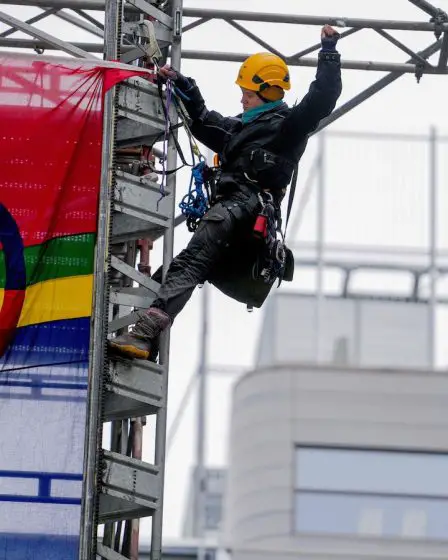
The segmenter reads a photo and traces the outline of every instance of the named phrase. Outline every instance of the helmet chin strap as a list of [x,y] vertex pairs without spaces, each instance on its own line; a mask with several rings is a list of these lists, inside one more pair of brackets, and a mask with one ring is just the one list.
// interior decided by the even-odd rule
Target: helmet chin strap
[[260,93],[261,92],[256,92],[257,95],[264,103],[268,103],[269,101],[269,100],[263,97]]
[[271,90],[278,91],[279,96],[274,96],[277,98],[273,99],[269,99],[268,97],[264,97],[260,91],[256,92],[257,96],[265,103],[276,101],[283,99],[284,95],[284,93],[280,88],[276,86],[272,86],[271,88],[267,88],[265,91],[267,92]]

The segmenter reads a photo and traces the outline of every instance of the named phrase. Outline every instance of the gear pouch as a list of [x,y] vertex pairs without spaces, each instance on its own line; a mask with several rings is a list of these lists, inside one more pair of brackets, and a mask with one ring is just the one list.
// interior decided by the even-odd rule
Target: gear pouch
[[292,176],[294,165],[286,159],[271,152],[263,148],[255,148],[248,153],[246,157],[246,172],[250,179],[259,183],[262,188],[268,188],[274,190],[284,188],[289,182]]
[[295,267],[294,258],[293,254],[291,250],[285,246],[285,265],[282,280],[287,281],[292,281],[294,276],[294,271]]

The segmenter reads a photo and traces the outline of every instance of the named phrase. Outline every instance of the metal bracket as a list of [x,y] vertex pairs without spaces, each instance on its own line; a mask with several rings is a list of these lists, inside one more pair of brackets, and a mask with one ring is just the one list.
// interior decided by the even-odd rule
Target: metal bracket
[[99,522],[104,523],[108,521],[127,519],[134,519],[146,516],[152,515],[157,508],[162,493],[160,471],[158,467],[120,454],[108,451],[103,451],[103,459],[104,465],[99,510]]
[[154,18],[158,21],[163,24],[170,29],[174,28],[173,27],[173,18],[160,10],[145,0],[127,0],[127,4],[132,5],[138,9],[142,12]]
[[178,38],[181,36],[182,32],[182,10],[178,8],[178,9],[175,10],[175,15],[174,28],[173,33],[174,37]]
[[147,361],[135,360],[131,362],[124,360],[117,359],[110,362],[108,379],[105,384],[106,392],[104,406],[104,421],[114,420],[155,414],[164,404],[163,384],[165,371],[163,366]]
[[142,295],[140,288],[126,288],[112,289],[110,293],[110,303],[112,304],[141,309],[148,309],[152,304],[156,298],[156,295],[149,296],[147,295]]
[[109,333],[111,333],[128,326],[135,323],[138,318],[138,312],[133,312],[128,315],[111,320],[108,325],[108,329]]
[[115,191],[115,210],[134,217],[149,221],[160,226],[167,225],[171,217],[172,208],[170,192],[167,188],[163,197],[161,193],[159,185],[149,180],[121,171],[117,172]]
[[121,86],[119,90],[119,111],[129,118],[146,124],[154,129],[154,135],[165,129],[165,120],[160,100],[156,86],[140,78],[128,79],[125,86]]
[[129,560],[123,556],[112,549],[109,548],[98,542],[97,547],[97,555],[106,560]]
[[430,22],[435,24],[434,33],[436,39],[440,39],[441,36],[444,30],[444,24],[448,22],[448,16],[443,10],[439,9],[437,9],[437,13],[435,16],[431,17]]

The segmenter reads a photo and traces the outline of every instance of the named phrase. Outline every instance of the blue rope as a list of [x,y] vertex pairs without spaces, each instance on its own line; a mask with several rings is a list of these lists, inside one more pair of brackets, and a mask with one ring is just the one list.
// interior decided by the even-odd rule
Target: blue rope
[[192,173],[188,193],[183,198],[179,205],[183,215],[187,216],[187,224],[191,224],[196,227],[198,223],[204,216],[208,209],[209,203],[207,194],[204,190],[204,178],[203,174],[206,162],[202,160],[192,168]]
[[182,99],[182,100],[186,101],[190,101],[190,98],[184,93],[176,87],[175,86],[173,90],[175,94],[176,95]]

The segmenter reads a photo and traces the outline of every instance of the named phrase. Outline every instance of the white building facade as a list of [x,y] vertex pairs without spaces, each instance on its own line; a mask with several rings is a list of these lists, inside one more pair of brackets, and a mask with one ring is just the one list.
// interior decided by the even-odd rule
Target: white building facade
[[[261,337],[257,368],[240,379],[234,389],[229,446],[229,464],[222,541],[234,560],[287,559],[308,560],[440,560],[448,558],[448,374],[429,370],[428,307],[424,304],[362,299],[327,299],[319,311],[315,298],[281,293],[269,301]],[[320,355],[318,366],[313,358],[317,350]],[[323,335],[319,340],[315,334],[318,327]]]

